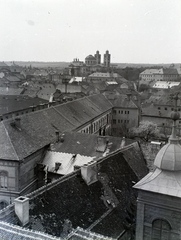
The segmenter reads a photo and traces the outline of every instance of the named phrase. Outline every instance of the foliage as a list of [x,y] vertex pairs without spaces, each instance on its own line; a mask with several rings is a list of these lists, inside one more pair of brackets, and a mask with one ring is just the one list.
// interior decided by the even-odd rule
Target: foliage
[[152,138],[160,138],[162,134],[160,132],[157,126],[158,125],[154,123],[149,121],[144,121],[140,122],[140,123],[139,127],[135,127],[131,129],[130,130],[130,135],[133,137],[139,137],[145,141],[149,141]]
[[150,89],[150,86],[146,84],[141,84],[139,87],[139,92],[141,92],[146,91]]

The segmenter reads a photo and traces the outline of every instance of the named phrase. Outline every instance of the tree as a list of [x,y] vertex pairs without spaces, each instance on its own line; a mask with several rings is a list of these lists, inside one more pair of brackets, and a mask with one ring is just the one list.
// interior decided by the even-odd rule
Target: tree
[[141,84],[139,87],[139,92],[148,91],[150,88],[150,86],[146,84]]
[[162,134],[160,132],[157,126],[158,125],[154,123],[149,121],[144,121],[140,122],[140,123],[139,127],[135,127],[131,129],[130,130],[130,135],[133,137],[137,137],[135,136],[139,137],[145,141],[149,141],[152,138],[160,138]]

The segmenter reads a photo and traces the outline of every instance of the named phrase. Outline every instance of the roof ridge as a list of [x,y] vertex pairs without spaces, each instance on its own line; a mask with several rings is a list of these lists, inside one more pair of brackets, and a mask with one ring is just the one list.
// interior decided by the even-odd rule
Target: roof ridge
[[[49,234],[43,232],[32,230],[19,226],[12,224],[6,222],[0,221],[0,229],[5,230],[7,232],[15,233],[16,234],[21,236],[30,238],[34,239],[35,236],[37,240],[42,240],[42,236],[45,239],[47,239],[48,236],[48,239],[61,239],[59,238],[58,238]],[[37,236],[34,235],[39,235]],[[13,229],[10,229],[11,228]],[[16,231],[17,230],[19,231]]]
[[8,132],[5,126],[3,121],[2,120],[2,124],[4,128],[9,141],[12,147],[17,158],[16,160],[20,160],[20,159],[15,149],[10,137]]

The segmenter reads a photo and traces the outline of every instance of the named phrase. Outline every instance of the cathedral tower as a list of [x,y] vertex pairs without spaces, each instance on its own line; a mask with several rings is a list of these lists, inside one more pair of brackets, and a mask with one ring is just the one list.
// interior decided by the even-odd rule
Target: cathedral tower
[[93,56],[97,59],[96,60],[97,65],[101,64],[101,55],[98,50],[97,52],[96,50],[96,54]]
[[104,55],[104,66],[106,67],[110,67],[110,65],[111,53],[110,55],[108,49]]

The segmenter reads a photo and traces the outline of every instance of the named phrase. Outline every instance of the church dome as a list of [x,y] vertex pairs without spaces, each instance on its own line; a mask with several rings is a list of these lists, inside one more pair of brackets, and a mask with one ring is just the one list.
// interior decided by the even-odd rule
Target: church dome
[[180,171],[181,169],[181,146],[177,140],[177,142],[173,142],[171,141],[164,146],[161,149],[158,153],[155,159],[154,164],[157,167],[163,170],[178,171]]
[[94,56],[90,55],[86,57],[85,60],[96,60]]

